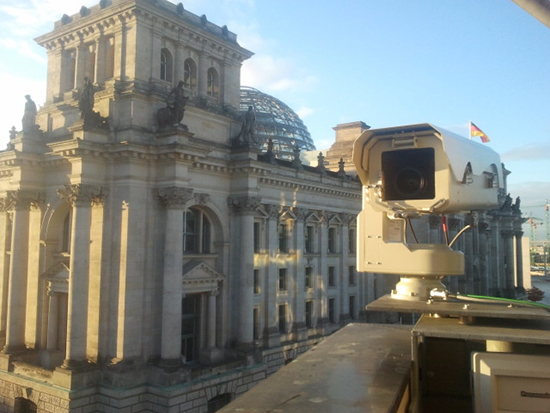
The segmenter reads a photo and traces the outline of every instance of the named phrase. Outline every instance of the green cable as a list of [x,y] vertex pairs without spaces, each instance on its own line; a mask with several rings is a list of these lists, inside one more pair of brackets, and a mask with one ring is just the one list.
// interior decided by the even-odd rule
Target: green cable
[[475,295],[462,295],[462,296],[471,298],[480,299],[499,301],[513,303],[530,306],[538,307],[550,310],[550,306],[543,304],[538,303],[525,300],[509,299],[510,298],[495,297]]

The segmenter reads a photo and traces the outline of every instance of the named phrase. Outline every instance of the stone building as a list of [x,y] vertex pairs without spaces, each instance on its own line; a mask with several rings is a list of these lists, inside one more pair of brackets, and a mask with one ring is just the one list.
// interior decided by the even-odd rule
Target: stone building
[[[0,330],[4,346],[0,358],[0,407],[9,411],[154,411],[215,411],[344,324],[364,317],[364,305],[387,291],[387,278],[355,273],[356,215],[361,207],[361,184],[346,173],[342,164],[336,169],[301,164],[298,150],[283,160],[254,133],[254,117],[240,113],[240,66],[252,53],[239,46],[234,33],[165,0],[101,0],[99,4],[56,22],[53,31],[36,39],[48,52],[47,100],[37,113],[29,103],[22,132],[13,132],[7,149],[0,153]],[[462,245],[471,258],[472,280],[493,288],[514,288],[513,243],[515,213],[507,203],[493,224]],[[504,244],[507,252],[504,261],[498,255]],[[439,236],[435,224],[428,236]]]
[[20,412],[35,407],[40,411],[214,411],[347,322],[360,317],[366,303],[373,298],[368,277],[355,273],[355,217],[360,208],[360,184],[334,172],[275,157],[272,150],[260,151],[252,120],[240,115],[240,66],[252,53],[239,46],[234,33],[165,0],[102,0],[99,4],[56,22],[53,31],[36,39],[48,53],[47,99],[37,114],[29,106],[22,132],[14,133],[6,150],[0,153],[0,328],[4,340],[0,363],[0,405]]

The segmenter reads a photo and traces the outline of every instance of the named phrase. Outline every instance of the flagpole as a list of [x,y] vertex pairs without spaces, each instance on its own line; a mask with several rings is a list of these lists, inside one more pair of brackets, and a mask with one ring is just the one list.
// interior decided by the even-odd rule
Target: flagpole
[[472,140],[471,130],[472,130],[471,124],[471,120],[469,120],[469,127],[468,125],[469,131],[469,139]]

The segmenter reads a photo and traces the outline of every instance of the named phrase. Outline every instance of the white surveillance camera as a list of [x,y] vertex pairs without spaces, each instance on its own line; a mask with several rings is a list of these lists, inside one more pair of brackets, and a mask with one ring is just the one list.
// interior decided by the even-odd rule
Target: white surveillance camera
[[499,188],[503,181],[502,168],[499,155],[491,148],[429,124],[414,125],[367,130],[354,143],[353,159],[361,180],[367,191],[368,202],[380,209],[422,214],[429,213],[450,213],[497,208]]
[[429,124],[418,124],[405,126],[366,130],[354,143],[353,158],[358,174],[363,184],[363,208],[358,217],[358,270],[367,272],[400,274],[402,279],[391,296],[401,299],[423,300],[428,298],[431,290],[445,288],[439,281],[445,275],[462,275],[464,271],[464,257],[462,252],[453,250],[449,246],[442,244],[413,243],[406,239],[406,224],[408,219],[430,214],[441,214],[493,209],[498,207],[499,187],[503,185],[503,173],[499,155],[488,147]]

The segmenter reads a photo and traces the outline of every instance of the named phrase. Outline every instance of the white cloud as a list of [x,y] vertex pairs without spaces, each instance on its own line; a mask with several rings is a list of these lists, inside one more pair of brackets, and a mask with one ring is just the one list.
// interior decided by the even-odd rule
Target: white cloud
[[318,84],[318,80],[315,76],[309,75],[301,69],[293,62],[285,58],[278,58],[270,55],[262,54],[254,57],[244,63],[241,72],[242,84],[254,87],[264,91],[281,91],[285,90],[302,91],[310,90]]
[[9,139],[9,131],[14,125],[17,131],[21,129],[21,119],[23,115],[25,102],[24,95],[29,93],[39,108],[43,104],[45,100],[46,82],[42,80],[31,80],[11,73],[5,72],[0,69],[0,78],[3,79],[3,92],[5,99],[9,99],[10,104],[3,106],[0,118],[0,150],[3,150]]
[[313,108],[303,106],[297,109],[296,112],[298,115],[302,120],[306,118],[310,115],[314,113],[314,109],[311,109]]
[[550,159],[550,143],[538,143],[534,144],[529,144],[514,148],[514,149],[501,154],[501,158],[505,161],[537,160]]

